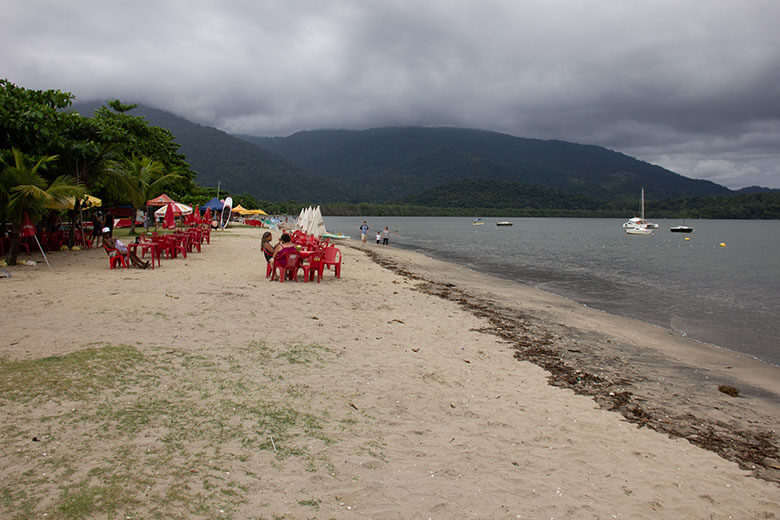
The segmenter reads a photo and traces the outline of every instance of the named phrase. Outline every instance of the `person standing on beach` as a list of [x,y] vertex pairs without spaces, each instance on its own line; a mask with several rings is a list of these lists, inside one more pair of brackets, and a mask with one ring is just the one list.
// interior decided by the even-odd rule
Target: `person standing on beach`
[[366,244],[367,236],[369,230],[369,226],[368,226],[366,221],[364,220],[363,224],[360,226],[360,230],[362,246]]
[[376,241],[377,245],[379,245],[381,240],[381,233],[378,231],[376,234]]
[[111,208],[108,208],[105,214],[104,225],[104,227],[109,227],[109,236],[113,236],[114,220],[114,216],[113,216]]
[[92,217],[92,226],[93,226],[91,239],[90,240],[91,245],[97,247],[102,237],[102,233],[101,231],[104,226],[104,220],[100,211],[93,210]]
[[382,232],[382,244],[387,247],[389,240],[389,229],[386,225],[384,229]]

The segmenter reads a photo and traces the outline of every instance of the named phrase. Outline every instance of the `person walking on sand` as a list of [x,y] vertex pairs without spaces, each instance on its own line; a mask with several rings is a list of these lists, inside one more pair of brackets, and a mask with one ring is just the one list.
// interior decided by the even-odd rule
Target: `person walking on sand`
[[384,229],[382,232],[382,244],[387,247],[389,240],[389,229],[386,225]]
[[376,241],[377,245],[379,245],[381,240],[381,233],[378,231],[376,234]]
[[366,221],[364,220],[363,224],[360,226],[360,230],[362,246],[366,244],[367,236],[369,230],[369,226],[368,226]]

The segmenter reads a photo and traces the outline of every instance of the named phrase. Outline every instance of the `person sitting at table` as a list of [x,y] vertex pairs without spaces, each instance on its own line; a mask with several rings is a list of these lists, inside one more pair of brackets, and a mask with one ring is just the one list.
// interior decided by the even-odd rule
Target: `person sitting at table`
[[150,266],[150,262],[141,260],[134,251],[128,250],[127,246],[117,238],[111,236],[111,229],[107,227],[102,228],[103,238],[103,245],[110,249],[115,249],[123,254],[127,254],[133,264],[137,267],[144,269],[146,269]]
[[[293,253],[297,253],[298,250],[293,243],[290,235],[287,232],[283,233],[279,242],[275,247],[273,257],[274,262],[282,260],[286,263],[286,258],[288,254]],[[284,263],[279,265],[285,265]]]
[[295,252],[298,250],[292,242],[291,236],[286,232],[282,234],[282,235],[279,243],[275,246],[274,250],[273,257],[276,258],[282,254],[286,255],[291,252]]
[[261,241],[261,249],[268,264],[274,256],[275,248],[271,243],[272,238],[272,234],[270,231],[266,231],[263,235]]

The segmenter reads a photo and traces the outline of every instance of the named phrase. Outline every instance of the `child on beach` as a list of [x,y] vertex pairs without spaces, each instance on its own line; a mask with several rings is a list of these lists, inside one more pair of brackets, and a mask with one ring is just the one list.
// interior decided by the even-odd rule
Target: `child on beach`
[[376,241],[377,245],[379,245],[381,240],[381,234],[382,233],[378,232],[376,234]]

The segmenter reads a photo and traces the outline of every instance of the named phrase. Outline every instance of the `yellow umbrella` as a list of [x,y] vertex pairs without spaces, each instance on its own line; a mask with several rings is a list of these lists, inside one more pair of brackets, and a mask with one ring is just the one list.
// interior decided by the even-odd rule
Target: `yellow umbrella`
[[[67,197],[62,200],[53,202],[49,204],[49,209],[74,209],[75,205],[75,197]],[[82,208],[96,207],[100,207],[102,203],[101,199],[90,195],[85,195],[80,199]]]
[[257,215],[267,215],[265,216],[269,215],[261,209],[256,209],[252,210],[248,210],[248,214]]

